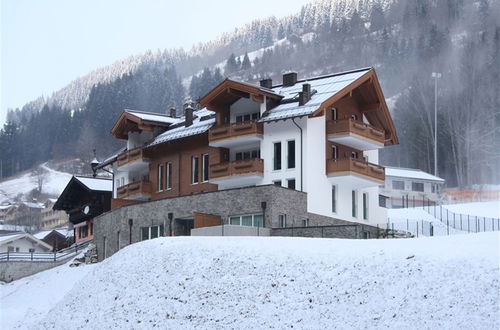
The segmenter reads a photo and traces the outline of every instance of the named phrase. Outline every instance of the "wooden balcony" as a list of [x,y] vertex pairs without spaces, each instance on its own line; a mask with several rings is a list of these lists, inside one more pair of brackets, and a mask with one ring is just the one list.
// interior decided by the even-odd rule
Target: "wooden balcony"
[[253,142],[258,142],[262,139],[263,131],[263,123],[259,123],[255,121],[247,121],[243,122],[216,126],[209,130],[209,145],[213,147],[221,147],[230,148],[235,146],[247,144]]
[[326,165],[326,174],[332,183],[347,183],[357,188],[376,186],[384,183],[385,179],[385,168],[379,165],[352,158],[342,158],[340,159],[328,159]]
[[347,146],[359,150],[372,150],[384,147],[385,141],[385,131],[367,124],[350,119],[344,119],[335,121],[331,120],[326,122],[326,131],[329,141]]
[[210,166],[210,171],[209,178],[210,183],[219,184],[219,189],[223,189],[248,186],[257,184],[262,179],[264,170],[264,160],[257,158],[253,159],[243,160],[214,164]]
[[120,170],[127,171],[133,170],[137,170],[143,167],[147,167],[151,161],[145,156],[142,148],[135,148],[118,155],[117,160],[117,165]]
[[140,182],[135,182],[125,185],[121,187],[117,188],[117,199],[142,200],[147,200],[150,198],[152,190],[152,186],[151,182],[143,181],[138,181]]

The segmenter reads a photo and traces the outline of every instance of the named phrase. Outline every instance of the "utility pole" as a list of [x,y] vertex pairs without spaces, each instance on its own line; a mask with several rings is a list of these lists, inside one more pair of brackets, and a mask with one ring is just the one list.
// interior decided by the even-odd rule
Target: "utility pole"
[[438,175],[437,164],[437,93],[438,79],[442,77],[442,74],[438,72],[432,72],[432,78],[434,78],[435,82],[434,113],[434,175],[436,176]]

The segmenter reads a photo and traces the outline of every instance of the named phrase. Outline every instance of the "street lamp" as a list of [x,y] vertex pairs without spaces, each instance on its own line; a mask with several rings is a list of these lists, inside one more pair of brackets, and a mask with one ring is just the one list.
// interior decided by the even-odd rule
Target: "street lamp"
[[436,176],[438,175],[437,164],[437,89],[438,79],[442,77],[442,74],[438,72],[432,72],[432,78],[434,78],[435,82],[434,112],[434,175]]

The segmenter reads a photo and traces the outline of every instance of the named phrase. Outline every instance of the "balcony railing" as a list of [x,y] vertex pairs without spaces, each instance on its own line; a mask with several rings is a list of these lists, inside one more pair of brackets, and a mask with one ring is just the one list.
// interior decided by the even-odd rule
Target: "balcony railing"
[[141,181],[135,182],[117,188],[117,198],[124,199],[134,199],[134,197],[139,197],[139,198],[150,195],[152,190],[152,186],[151,182],[145,181]]
[[385,181],[385,168],[376,164],[369,163],[362,160],[351,158],[342,158],[340,159],[328,159],[326,167],[327,175],[338,175],[345,174],[347,175],[352,173],[366,177],[374,180],[381,181]]
[[253,159],[243,160],[222,163],[210,165],[210,179],[217,179],[231,177],[246,175],[255,174],[263,174],[264,166],[263,160],[258,158]]
[[251,136],[263,136],[263,124],[255,121],[244,121],[246,122],[235,123],[223,125],[218,125],[209,130],[209,142],[216,142],[228,139],[234,139],[242,137]]
[[118,167],[121,167],[137,161],[149,162],[148,158],[144,157],[143,150],[142,148],[135,148],[118,155],[117,159]]
[[336,120],[336,121],[331,120],[327,121],[326,126],[327,135],[329,136],[354,134],[361,137],[373,140],[383,145],[385,141],[385,134],[384,130],[379,129],[368,124],[363,123],[349,118],[349,119]]

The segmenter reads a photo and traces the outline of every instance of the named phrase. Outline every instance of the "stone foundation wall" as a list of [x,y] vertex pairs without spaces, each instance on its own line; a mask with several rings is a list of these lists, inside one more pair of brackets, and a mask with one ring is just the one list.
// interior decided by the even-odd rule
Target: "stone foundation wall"
[[63,260],[55,262],[46,261],[42,262],[22,261],[16,261],[0,262],[0,281],[8,282],[32,275],[42,271],[47,270],[65,263],[69,261],[72,258],[68,258]]
[[[192,218],[195,213],[204,213],[221,216],[222,221],[227,225],[229,216],[238,215],[263,213],[261,202],[266,202],[264,222],[267,228],[278,227],[278,214],[286,214],[288,223],[299,223],[303,219],[308,217],[307,210],[307,195],[302,192],[273,185],[258,186],[224,190],[171,198],[122,207],[97,217],[94,222],[94,241],[97,247],[99,260],[110,256],[128,244],[139,242],[141,238],[141,227],[163,225],[165,229],[165,236],[169,235],[170,222],[168,218],[168,213],[173,213],[173,219],[186,218]],[[174,220],[172,226],[173,233],[180,232],[180,228]],[[132,219],[132,227],[129,226],[129,219]]]

